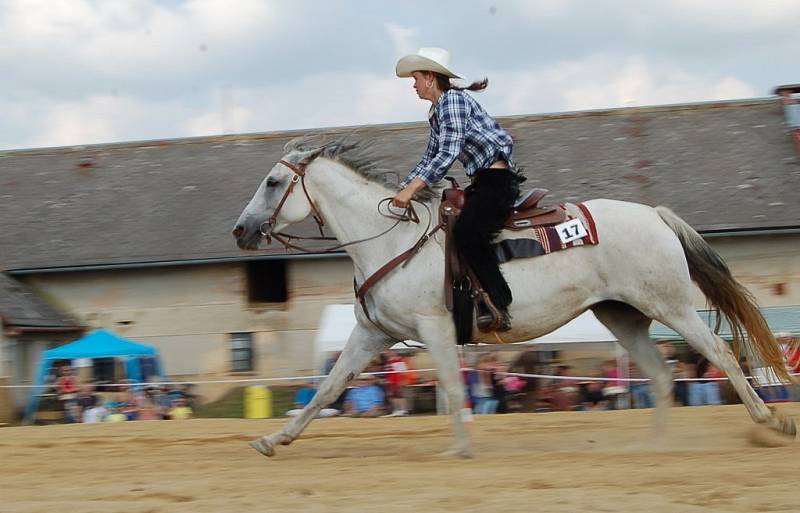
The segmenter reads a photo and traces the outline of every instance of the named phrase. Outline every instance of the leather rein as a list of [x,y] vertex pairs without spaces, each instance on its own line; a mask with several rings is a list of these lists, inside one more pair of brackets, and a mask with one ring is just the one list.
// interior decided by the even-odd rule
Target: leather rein
[[[325,223],[321,214],[309,196],[305,182],[306,170],[306,164],[296,165],[284,160],[278,162],[295,173],[277,206],[268,220],[263,223],[260,228],[261,234],[266,238],[268,243],[274,238],[286,247],[307,253],[326,253],[338,250],[346,247],[376,239],[390,232],[402,222],[408,222],[419,223],[419,218],[410,203],[403,214],[396,214],[388,208],[392,198],[385,198],[378,203],[378,210],[381,215],[396,220],[389,228],[375,235],[322,249],[311,249],[289,242],[293,240],[336,240],[335,237],[325,236],[323,229]],[[313,212],[312,216],[317,224],[320,233],[319,237],[298,236],[282,232],[273,232],[278,214],[299,181],[307,200]],[[367,318],[380,329],[385,332],[371,317],[366,302],[366,296],[369,290],[381,279],[394,269],[401,265],[405,266],[411,258],[419,252],[424,245],[438,230],[442,228],[442,224],[438,224],[431,230],[431,225],[433,216],[427,205],[420,203],[428,211],[428,222],[424,233],[409,249],[389,261],[367,278],[359,288],[354,277],[354,286],[355,294]],[[382,205],[386,205],[389,215],[381,212]]]

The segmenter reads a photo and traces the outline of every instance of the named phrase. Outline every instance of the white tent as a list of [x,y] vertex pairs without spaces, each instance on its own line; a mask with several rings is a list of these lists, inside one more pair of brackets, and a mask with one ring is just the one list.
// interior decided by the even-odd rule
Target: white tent
[[[342,350],[350,334],[356,323],[354,312],[354,305],[329,305],[324,309],[316,336],[315,349],[318,361],[326,352],[338,351]],[[613,343],[617,340],[596,318],[591,312],[587,311],[570,322],[546,335],[526,343],[534,344]],[[405,347],[399,345],[395,347]]]

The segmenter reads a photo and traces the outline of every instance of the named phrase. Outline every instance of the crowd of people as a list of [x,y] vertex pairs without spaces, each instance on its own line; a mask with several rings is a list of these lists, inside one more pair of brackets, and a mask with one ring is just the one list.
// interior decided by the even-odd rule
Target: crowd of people
[[[408,387],[417,383],[417,377],[409,359],[393,351],[386,351],[368,366],[340,396],[329,407],[322,410],[318,416],[327,417],[339,415],[355,417],[409,416],[411,396]],[[286,413],[289,417],[299,414],[303,407],[309,403],[316,392],[316,384],[310,381],[304,384],[296,393],[294,400],[294,408]],[[327,359],[322,370],[325,375],[329,374],[341,353],[335,353]]]
[[[593,371],[579,373],[594,379],[576,377],[576,369],[568,363],[547,364],[545,370],[534,351],[523,351],[510,363],[503,362],[496,352],[472,353],[473,360],[461,359],[462,374],[468,408],[478,415],[525,411],[590,411],[631,408],[651,408],[656,404],[650,382],[635,380],[646,377],[632,361],[623,374],[616,360],[606,360]],[[52,381],[52,393],[56,398],[67,422],[88,423],[138,420],[185,419],[191,417],[194,397],[190,385],[175,386],[122,384],[113,386],[79,382],[72,367],[64,365],[57,368],[57,374]],[[369,365],[333,403],[318,414],[323,417],[342,415],[356,417],[407,416],[412,411],[414,399],[413,386],[419,382],[411,357],[388,350]],[[668,341],[657,343],[658,350],[671,369],[674,381],[673,404],[680,406],[725,405],[727,396],[736,401],[722,372],[704,357],[689,346],[679,354],[674,344]],[[787,386],[758,386],[757,393],[767,402],[800,400],[796,391]],[[294,406],[286,415],[296,415],[315,397],[317,382],[308,380],[295,393]],[[788,334],[779,334],[778,339],[786,352],[790,372],[800,372],[800,350]],[[337,352],[324,363],[323,373],[328,375],[339,356]],[[519,374],[552,373],[551,379],[519,376]],[[744,372],[758,380],[758,369],[753,372],[743,363]],[[624,374],[634,380],[623,379]],[[431,381],[423,384],[436,385]]]
[[179,420],[191,418],[193,397],[190,385],[174,386],[151,385],[143,386],[131,384],[111,385],[97,385],[93,383],[79,383],[73,368],[68,365],[58,367],[58,376],[54,381],[52,390],[63,413],[64,420],[69,423],[84,423],[115,422],[139,420]]
[[[566,363],[542,365],[532,351],[524,351],[509,364],[497,357],[498,353],[489,351],[475,356],[472,361],[462,360],[462,371],[468,407],[477,415],[525,411],[591,411],[636,408],[653,408],[655,401],[651,383],[635,379],[646,378],[632,360],[624,370],[616,359],[604,361],[593,370],[579,372],[585,377],[576,377],[576,368]],[[411,360],[389,351],[366,370],[377,375],[361,375],[335,405],[337,413],[355,416],[407,415],[410,409],[407,385],[416,381],[416,375],[402,372],[412,368]],[[690,347],[677,348],[671,341],[657,343],[657,348],[671,370],[674,381],[673,404],[677,406],[721,405],[737,399],[723,373],[705,357]],[[791,387],[774,384],[755,388],[766,403],[800,399]],[[777,338],[785,350],[789,371],[800,373],[800,350],[789,335],[778,333]],[[527,378],[516,374],[533,374],[537,370],[542,373],[552,373],[554,378]],[[758,385],[758,371],[752,372],[743,361],[744,374],[754,375]],[[334,357],[324,371],[329,372],[334,362]]]

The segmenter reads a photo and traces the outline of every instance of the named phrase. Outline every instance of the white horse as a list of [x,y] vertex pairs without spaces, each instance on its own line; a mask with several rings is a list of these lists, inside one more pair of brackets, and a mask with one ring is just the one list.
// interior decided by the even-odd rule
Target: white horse
[[[727,375],[753,420],[787,436],[795,436],[795,421],[767,407],[748,382],[728,344],[712,332],[693,309],[693,279],[711,303],[729,319],[734,336],[734,349],[743,351],[752,367],[771,367],[780,378],[789,379],[779,347],[750,295],[732,276],[726,265],[696,231],[666,208],[597,198],[584,203],[595,219],[600,244],[583,246],[532,258],[513,260],[501,267],[514,295],[510,311],[514,328],[503,336],[509,342],[525,341],[547,334],[589,309],[611,331],[652,382],[656,398],[656,434],[662,433],[672,396],[672,373],[648,334],[652,318],[673,329]],[[396,222],[378,214],[376,207],[382,199],[393,196],[397,189],[384,184],[364,144],[329,143],[315,148],[296,142],[287,145],[287,154],[269,172],[237,220],[233,233],[240,249],[256,250],[263,238],[314,215],[321,216],[340,243],[369,239],[345,248],[354,265],[358,285],[393,257],[410,248],[425,232],[425,223],[401,223],[389,233],[370,240]],[[443,235],[438,231],[406,265],[393,270],[370,290],[366,302],[370,319],[358,303],[355,307],[357,322],[336,365],[306,408],[277,432],[251,442],[251,446],[266,456],[273,456],[277,444],[289,444],[298,437],[322,408],[332,402],[375,356],[400,340],[422,341],[432,357],[452,415],[456,446],[449,453],[468,458],[471,447],[462,407],[465,403],[453,320],[445,305],[443,285],[444,262]],[[479,332],[475,342],[494,343],[494,337]],[[432,196],[424,200],[433,213],[438,207],[438,199]]]

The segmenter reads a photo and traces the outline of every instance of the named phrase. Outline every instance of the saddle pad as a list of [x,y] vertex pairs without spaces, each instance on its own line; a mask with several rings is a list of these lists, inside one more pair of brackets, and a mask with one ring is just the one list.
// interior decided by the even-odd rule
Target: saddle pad
[[[599,243],[596,227],[590,212],[583,203],[566,203],[562,205],[567,213],[567,221],[556,226],[542,227],[536,227],[514,233],[515,238],[510,238],[499,241],[493,245],[497,254],[499,263],[504,263],[516,258],[524,258],[542,255],[582,245],[595,245]],[[563,229],[565,224],[576,218],[583,227],[586,233],[583,237],[564,243],[559,233],[559,228]]]

